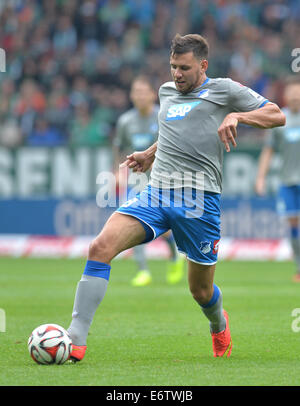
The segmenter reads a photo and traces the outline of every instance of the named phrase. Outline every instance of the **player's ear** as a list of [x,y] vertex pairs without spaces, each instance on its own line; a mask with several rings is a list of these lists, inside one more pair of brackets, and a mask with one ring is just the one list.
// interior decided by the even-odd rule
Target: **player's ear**
[[204,70],[202,71],[206,71],[208,68],[208,61],[206,59],[202,59],[204,60],[201,60],[201,68]]

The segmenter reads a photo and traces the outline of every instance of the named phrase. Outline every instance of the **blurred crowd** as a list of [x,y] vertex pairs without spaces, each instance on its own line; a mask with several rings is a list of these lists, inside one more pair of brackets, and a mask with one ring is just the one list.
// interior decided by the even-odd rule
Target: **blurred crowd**
[[131,106],[128,94],[131,82],[135,75],[141,72],[150,76],[156,89],[164,82],[170,80],[169,63],[169,44],[175,34],[199,33],[209,39],[210,51],[208,77],[229,77],[251,87],[271,100],[282,106],[282,90],[285,77],[291,74],[292,49],[300,47],[300,4],[299,0],[129,0],[0,0],[0,46],[6,52],[6,72],[0,74],[0,144],[12,148],[20,145],[51,146],[65,145],[76,146],[107,146],[111,144],[117,117]]

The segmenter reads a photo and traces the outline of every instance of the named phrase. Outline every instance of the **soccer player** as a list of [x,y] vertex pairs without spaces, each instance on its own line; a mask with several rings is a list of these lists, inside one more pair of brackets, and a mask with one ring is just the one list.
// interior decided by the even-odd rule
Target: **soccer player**
[[281,165],[280,178],[281,184],[278,191],[278,205],[279,213],[286,217],[290,232],[290,240],[296,267],[296,271],[293,280],[300,283],[300,231],[299,226],[300,204],[300,83],[299,79],[292,78],[287,84],[284,91],[284,97],[286,106],[283,110],[286,116],[286,125],[280,128],[276,128],[269,130],[266,138],[265,145],[260,156],[255,188],[257,193],[261,195],[265,193],[265,181],[270,165],[274,151],[279,153],[281,160]]
[[[116,135],[114,139],[114,162],[119,165],[129,152],[145,150],[153,144],[157,140],[158,134],[158,118],[159,106],[155,103],[156,99],[156,94],[149,79],[142,75],[135,78],[131,86],[130,97],[134,107],[120,116],[117,122],[116,131]],[[162,235],[168,245],[171,256],[171,261],[168,267],[166,277],[168,283],[174,284],[180,281],[183,276],[183,269],[184,265],[183,258],[178,255],[175,241],[171,232],[168,232]],[[152,282],[152,276],[147,264],[145,249],[145,245],[141,244],[133,248],[134,255],[138,268],[138,272],[131,282],[133,286],[146,286]],[[119,168],[115,168],[115,173],[119,175],[119,186],[122,186],[122,177]],[[135,182],[141,186],[143,182],[136,179]],[[127,193],[133,190],[129,184],[129,189],[125,191]],[[149,177],[150,170],[146,172]]]
[[160,105],[158,141],[144,151],[137,151],[127,156],[124,165],[135,171],[145,172],[152,166],[149,185],[137,196],[125,203],[115,211],[107,221],[99,235],[91,242],[85,269],[77,288],[71,324],[68,330],[73,342],[72,360],[81,360],[85,355],[87,335],[96,310],[106,292],[111,268],[110,263],[117,254],[138,244],[152,240],[168,230],[172,230],[178,249],[186,255],[188,266],[188,281],[190,292],[209,322],[214,357],[230,357],[232,345],[227,311],[223,310],[221,289],[214,283],[214,278],[220,234],[220,198],[222,178],[221,169],[222,165],[223,143],[226,151],[230,152],[230,144],[236,147],[237,125],[241,123],[261,128],[267,128],[284,125],[285,117],[277,105],[270,102],[250,89],[227,78],[214,79],[207,77],[206,72],[208,68],[208,43],[202,36],[195,34],[181,36],[177,33],[171,44],[170,61],[172,81],[161,85],[159,92]]

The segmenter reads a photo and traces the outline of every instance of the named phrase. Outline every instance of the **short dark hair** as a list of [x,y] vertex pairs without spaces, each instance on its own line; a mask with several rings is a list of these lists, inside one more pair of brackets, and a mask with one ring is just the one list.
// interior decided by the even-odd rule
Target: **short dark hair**
[[142,82],[148,85],[150,89],[154,91],[154,87],[152,81],[151,82],[150,77],[144,74],[140,74],[134,78],[131,85],[132,86],[137,82]]
[[176,54],[183,54],[189,52],[193,52],[194,56],[198,59],[208,59],[209,46],[207,40],[199,34],[190,34],[182,36],[180,34],[176,34],[172,41],[170,51],[171,55]]

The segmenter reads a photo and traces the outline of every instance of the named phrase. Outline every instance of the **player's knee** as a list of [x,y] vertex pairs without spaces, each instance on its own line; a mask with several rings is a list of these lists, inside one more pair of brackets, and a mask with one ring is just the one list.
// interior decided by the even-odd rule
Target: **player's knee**
[[209,287],[203,286],[199,286],[195,287],[190,287],[190,291],[194,299],[198,304],[203,305],[209,302],[209,301],[211,297],[211,290]]
[[105,239],[98,236],[90,243],[88,255],[90,259],[93,259],[99,261],[108,263],[111,259],[111,249],[110,245]]

